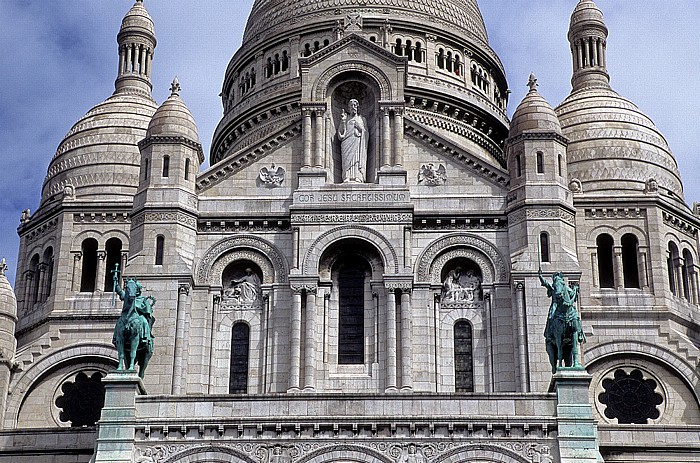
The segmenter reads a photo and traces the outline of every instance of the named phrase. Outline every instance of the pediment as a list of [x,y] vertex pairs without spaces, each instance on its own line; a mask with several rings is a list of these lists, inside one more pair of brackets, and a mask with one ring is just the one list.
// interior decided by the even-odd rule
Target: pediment
[[317,102],[325,101],[328,97],[328,88],[336,78],[340,78],[344,75],[360,74],[373,81],[380,94],[378,96],[380,100],[391,101],[403,101],[403,94],[406,81],[407,59],[396,55],[378,45],[355,34],[351,34],[335,42],[309,57],[300,59],[300,65],[302,85],[302,101]]

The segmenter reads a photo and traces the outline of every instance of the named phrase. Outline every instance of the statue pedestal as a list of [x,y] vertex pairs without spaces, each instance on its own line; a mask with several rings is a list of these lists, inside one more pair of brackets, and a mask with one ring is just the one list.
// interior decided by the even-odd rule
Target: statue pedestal
[[108,374],[102,381],[105,387],[105,403],[98,425],[94,463],[132,463],[134,455],[134,444],[135,430],[134,425],[136,414],[135,399],[137,395],[145,395],[146,393],[143,383],[135,371],[115,371]]
[[396,186],[406,186],[407,182],[407,172],[401,167],[392,167],[386,168],[386,167],[376,173],[379,185]]
[[558,438],[561,463],[596,463],[603,462],[599,449],[597,423],[593,417],[593,410],[589,400],[589,388],[592,377],[588,374],[584,368],[559,368],[557,372],[552,378],[550,392],[556,392],[558,402],[557,406]]
[[319,187],[324,186],[327,182],[327,178],[328,174],[326,170],[321,168],[315,168],[302,168],[298,173],[298,181],[299,183],[298,188],[303,189],[301,188]]

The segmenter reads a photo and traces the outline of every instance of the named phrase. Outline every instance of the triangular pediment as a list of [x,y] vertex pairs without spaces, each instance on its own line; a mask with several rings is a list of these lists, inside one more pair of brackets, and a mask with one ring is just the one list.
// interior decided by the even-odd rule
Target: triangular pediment
[[312,67],[325,60],[331,59],[344,51],[355,49],[358,54],[363,54],[360,56],[373,55],[383,60],[396,66],[404,66],[407,62],[407,58],[396,55],[385,49],[374,42],[368,40],[354,33],[351,33],[310,56],[304,58],[300,58],[299,62],[302,69]]

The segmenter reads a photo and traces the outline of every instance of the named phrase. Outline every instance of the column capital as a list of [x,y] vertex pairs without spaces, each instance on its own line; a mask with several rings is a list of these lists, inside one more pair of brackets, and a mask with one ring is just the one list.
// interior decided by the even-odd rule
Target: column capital
[[318,289],[318,276],[296,276],[294,277],[290,277],[290,282],[289,280],[290,288],[293,293],[300,293],[304,291],[316,293]]
[[178,293],[180,294],[189,295],[191,287],[189,283],[182,283],[178,285]]
[[309,101],[307,102],[303,102],[300,104],[302,111],[304,114],[312,112],[322,113],[327,110],[327,103],[319,101],[320,102]]
[[525,289],[525,285],[524,281],[514,281],[513,286],[516,291],[522,291]]
[[98,251],[97,254],[98,259],[101,260],[105,260],[107,255],[106,251]]
[[83,255],[83,252],[81,251],[74,251],[73,254],[74,260],[77,261],[81,260]]

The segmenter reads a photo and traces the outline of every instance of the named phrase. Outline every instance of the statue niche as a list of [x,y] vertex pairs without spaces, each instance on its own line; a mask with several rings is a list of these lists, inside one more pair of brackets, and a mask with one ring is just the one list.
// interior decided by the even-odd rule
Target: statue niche
[[364,82],[350,81],[339,84],[332,93],[330,122],[332,127],[330,144],[332,156],[330,168],[333,175],[334,183],[374,183],[377,166],[376,148],[378,144],[376,139],[377,113],[376,109],[377,99],[374,92]]
[[235,308],[240,307],[245,307],[258,308],[262,306],[262,296],[261,277],[262,273],[259,267],[251,261],[236,261],[225,268],[222,277],[222,282],[224,286],[221,303],[223,307]]
[[448,263],[443,270],[442,280],[442,291],[440,301],[442,306],[453,306],[476,307],[481,305],[483,301],[482,283],[483,279],[480,268],[473,262],[468,259],[457,259]]

